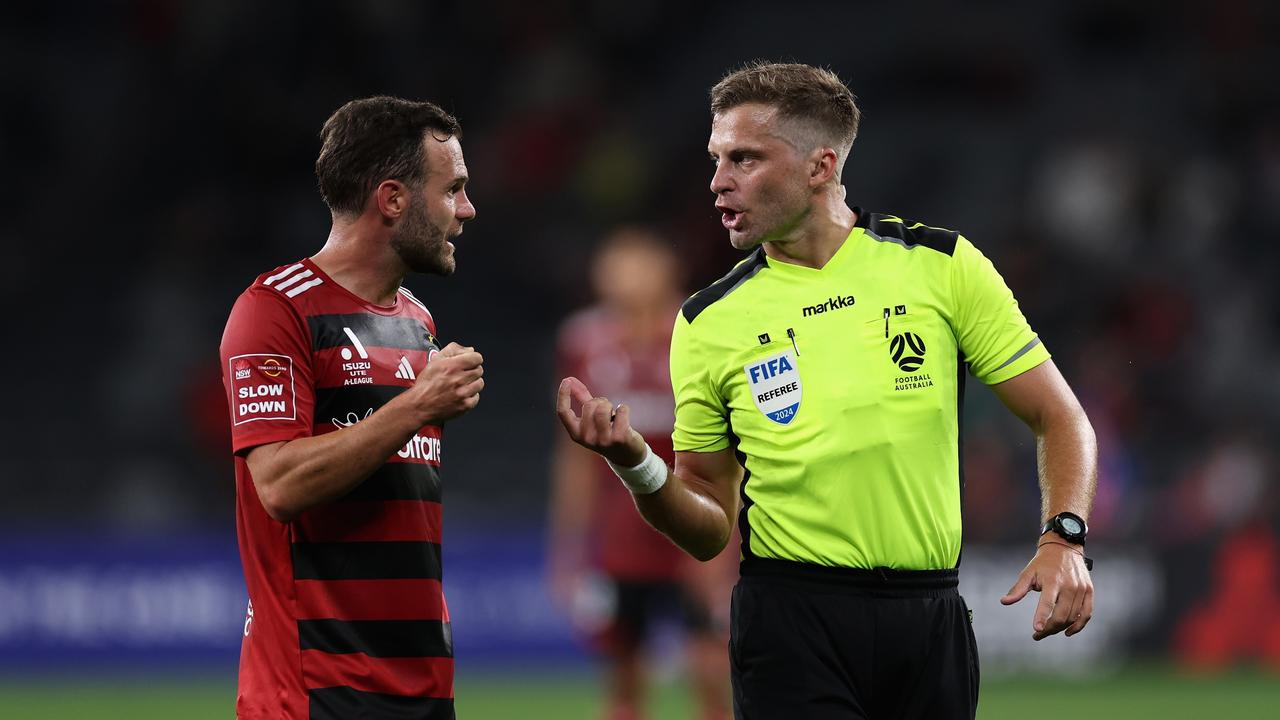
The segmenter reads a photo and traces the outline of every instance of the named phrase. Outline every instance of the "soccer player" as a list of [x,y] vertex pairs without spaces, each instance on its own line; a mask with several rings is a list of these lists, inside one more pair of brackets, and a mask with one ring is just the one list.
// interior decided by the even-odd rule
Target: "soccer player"
[[[635,511],[633,499],[601,459],[562,437],[555,446],[550,513],[549,561],[553,596],[608,661],[606,718],[625,720],[642,717],[645,683],[643,651],[659,621],[679,616],[686,632],[689,667],[704,719],[727,718],[730,693],[727,645],[727,612],[715,612],[726,605],[736,572],[736,559],[723,552],[724,560],[702,567],[647,524]],[[670,244],[648,231],[626,227],[610,235],[593,258],[592,283],[601,302],[566,319],[559,334],[558,353],[560,375],[577,375],[612,395],[629,398],[632,425],[664,460],[670,459],[673,408],[668,361],[672,318],[682,301],[678,260]]]
[[441,585],[441,468],[443,423],[476,407],[484,384],[481,354],[452,342],[441,349],[431,312],[400,284],[409,272],[450,275],[455,266],[453,239],[476,213],[466,194],[467,176],[456,119],[430,103],[377,96],[346,103],[324,123],[316,174],[334,222],[326,243],[316,255],[263,273],[235,302],[222,339],[221,354],[232,419],[236,474],[238,538],[249,598],[241,655],[237,716],[245,719],[454,718],[451,627]]
[[1096,479],[1096,440],[1085,414],[995,268],[968,239],[953,231],[845,205],[840,177],[860,120],[852,93],[832,72],[805,65],[755,63],[725,77],[711,90],[711,189],[732,245],[751,253],[726,276],[686,301],[676,319],[670,356],[676,408],[674,471],[659,460],[630,426],[630,408],[594,396],[576,377],[563,380],[557,410],[570,438],[608,458],[646,519],[697,558],[713,557],[725,545],[740,496],[741,578],[733,594],[730,649],[735,715],[740,718],[973,718],[977,710],[979,667],[967,606],[956,590],[961,544],[960,406],[966,365],[1036,436],[1043,503],[1040,531],[1032,558],[1001,602],[1014,603],[1034,589],[1041,593],[1032,621],[1033,639],[1081,632],[1093,613],[1093,590],[1082,548]]

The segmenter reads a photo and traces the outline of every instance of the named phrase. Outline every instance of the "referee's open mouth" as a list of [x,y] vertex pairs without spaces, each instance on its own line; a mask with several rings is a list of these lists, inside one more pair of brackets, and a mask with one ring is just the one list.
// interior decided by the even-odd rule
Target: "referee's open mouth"
[[725,205],[717,204],[716,208],[722,212],[722,223],[725,228],[729,230],[739,230],[744,212],[742,211]]

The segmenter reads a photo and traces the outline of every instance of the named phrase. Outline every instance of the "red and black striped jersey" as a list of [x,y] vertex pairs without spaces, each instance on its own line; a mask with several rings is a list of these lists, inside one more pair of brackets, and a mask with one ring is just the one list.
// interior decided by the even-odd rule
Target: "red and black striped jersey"
[[433,318],[425,306],[403,287],[391,306],[378,306],[353,295],[306,259],[261,275],[238,299],[230,315],[220,347],[232,425],[237,489],[237,532],[249,598],[240,665],[237,717],[298,719],[370,717],[453,718],[453,655],[449,616],[441,585],[441,427],[425,426],[402,448],[346,496],[303,513],[287,524],[266,515],[244,457],[255,446],[324,434],[358,423],[410,386],[439,348]]

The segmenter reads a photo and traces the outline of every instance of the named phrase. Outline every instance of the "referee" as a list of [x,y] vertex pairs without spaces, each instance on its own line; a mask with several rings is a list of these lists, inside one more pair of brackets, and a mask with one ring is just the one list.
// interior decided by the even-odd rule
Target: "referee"
[[1010,605],[1035,589],[1041,594],[1032,622],[1034,639],[1080,632],[1092,616],[1093,590],[1082,547],[1096,479],[1096,440],[1086,416],[995,268],[966,238],[955,232],[845,205],[841,174],[860,121],[852,93],[833,73],[805,65],[756,63],[727,76],[712,89],[711,188],[733,247],[750,252],[729,274],[686,301],[675,321],[670,355],[675,404],[675,470],[669,470],[630,426],[627,405],[614,406],[571,376],[560,384],[557,412],[572,440],[605,456],[634,496],[642,516],[686,551],[705,561],[725,548],[735,514],[741,531],[741,579],[733,594],[730,652],[736,718],[750,720],[781,718],[974,718],[978,695],[978,659],[967,606],[956,590],[962,528],[959,412],[967,367],[1036,435],[1043,504],[1035,553],[1002,602]]

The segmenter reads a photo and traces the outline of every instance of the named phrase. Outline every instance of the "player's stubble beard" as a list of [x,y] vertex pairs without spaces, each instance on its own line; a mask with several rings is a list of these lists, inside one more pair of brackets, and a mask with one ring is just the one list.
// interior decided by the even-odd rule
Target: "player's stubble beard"
[[428,214],[425,200],[414,198],[398,230],[389,242],[391,247],[412,272],[445,276],[451,275],[456,267],[456,262],[449,248],[445,230],[435,225]]

